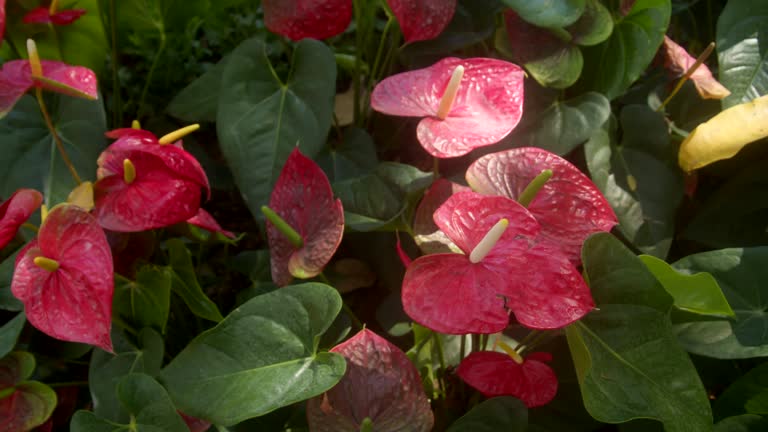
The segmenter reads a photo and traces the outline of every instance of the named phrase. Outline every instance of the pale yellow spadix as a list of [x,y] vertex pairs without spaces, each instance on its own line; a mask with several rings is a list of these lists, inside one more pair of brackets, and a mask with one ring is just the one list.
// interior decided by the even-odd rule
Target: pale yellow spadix
[[743,147],[752,142],[768,136],[768,94],[751,101],[728,108],[704,123],[695,128],[682,143],[679,152],[679,164],[683,170],[690,171],[700,168],[719,160],[730,158],[740,151]]
[[50,5],[49,8],[49,14],[52,15],[56,14],[58,6],[58,0],[52,0]]
[[123,174],[125,184],[131,184],[135,180],[136,176],[136,172],[135,167],[130,160],[126,158],[123,162],[124,176]]
[[47,217],[48,213],[48,209],[47,205],[43,204],[42,204],[40,209],[41,211],[41,224],[44,222]]
[[136,130],[140,130],[141,129],[141,125],[139,121],[139,120],[136,119],[132,121],[131,128]]
[[455,100],[464,72],[464,67],[459,64],[454,70],[444,93],[441,99],[437,114],[438,119],[444,120],[448,115]]
[[92,210],[94,207],[93,186],[90,180],[82,183],[71,191],[67,198],[67,202],[78,206],[88,211]]
[[503,218],[494,225],[477,245],[471,252],[469,258],[470,262],[477,263],[481,261],[491,250],[495,245],[508,227],[509,221],[505,218]]
[[165,135],[159,139],[159,144],[169,144],[177,141],[187,135],[199,129],[201,125],[197,124],[193,124],[177,130],[166,135]]
[[55,271],[60,267],[59,263],[55,260],[46,257],[38,256],[33,259],[34,264],[39,267],[49,272]]
[[35,41],[31,39],[27,39],[27,49],[30,65],[31,73],[33,77],[43,77],[42,66],[40,59]]
[[498,341],[497,346],[507,353],[516,363],[521,364],[525,361],[523,359],[517,351],[502,341]]

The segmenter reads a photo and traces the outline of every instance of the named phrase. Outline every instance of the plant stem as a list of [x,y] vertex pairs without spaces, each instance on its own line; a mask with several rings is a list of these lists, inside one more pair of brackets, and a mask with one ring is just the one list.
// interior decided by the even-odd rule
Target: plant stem
[[439,362],[441,370],[437,380],[443,396],[447,395],[446,394],[446,387],[443,378],[447,369],[446,364],[443,345],[442,340],[439,333],[433,331],[432,335],[434,339],[435,343],[435,347],[437,351],[438,357]]
[[117,30],[116,9],[115,0],[110,0],[109,7],[109,15],[111,39],[112,72],[113,102],[113,128],[119,128],[122,121],[122,106],[120,89],[118,52],[117,47]]
[[656,110],[658,112],[662,111],[665,107],[679,91],[683,85],[691,76],[698,68],[709,56],[715,48],[715,43],[711,42],[698,58],[696,60],[694,64],[688,69],[669,95]]
[[146,96],[154,74],[156,68],[163,53],[166,43],[166,38],[164,30],[160,34],[160,44],[158,48],[157,52],[154,58],[149,71],[147,77],[141,96],[137,109],[137,113],[136,117],[138,118],[141,116]]
[[59,152],[65,164],[78,185],[82,183],[81,179],[78,174],[65,149],[62,141],[55,127],[47,110],[43,97],[42,88],[36,86],[35,91],[36,97],[42,114],[47,126],[53,137]]
[[362,48],[362,33],[361,28],[362,6],[358,0],[353,0],[353,8],[356,27],[355,35],[356,39],[353,84],[354,99],[353,102],[353,122],[356,126],[361,124],[360,111],[361,82],[360,78],[361,74]]

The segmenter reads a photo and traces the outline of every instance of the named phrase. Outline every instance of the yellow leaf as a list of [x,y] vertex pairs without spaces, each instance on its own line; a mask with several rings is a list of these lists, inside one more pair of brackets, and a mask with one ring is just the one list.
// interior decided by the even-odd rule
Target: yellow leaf
[[708,121],[695,128],[681,145],[679,155],[679,164],[684,171],[691,171],[703,167],[718,160],[727,159],[735,155],[747,144],[768,136],[768,94],[748,102],[734,106],[723,111]]

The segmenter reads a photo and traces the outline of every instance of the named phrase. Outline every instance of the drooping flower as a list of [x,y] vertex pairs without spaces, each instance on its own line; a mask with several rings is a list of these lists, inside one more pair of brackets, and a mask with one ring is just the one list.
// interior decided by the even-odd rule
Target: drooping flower
[[472,189],[482,194],[503,196],[512,199],[517,200],[532,180],[544,170],[551,170],[554,174],[541,188],[527,207],[542,227],[541,237],[560,246],[574,264],[581,263],[580,253],[583,242],[590,235],[597,232],[608,231],[618,223],[615,213],[603,195],[590,179],[568,161],[543,149],[529,147],[514,149],[486,155],[472,163],[466,173],[466,179]]
[[166,140],[144,130],[128,129],[117,129],[106,136],[119,138],[101,154],[98,160],[97,181],[94,185],[95,215],[102,227],[114,231],[133,232],[159,228],[185,221],[197,215],[201,199],[201,188],[210,193],[209,184],[204,171],[196,159],[182,148],[173,137]]
[[110,334],[113,287],[113,266],[110,248],[103,230],[92,215],[76,205],[62,204],[52,208],[41,226],[37,238],[22,249],[17,257],[11,286],[12,294],[24,303],[26,317],[32,325],[48,335],[61,340],[91,344],[111,352],[112,346]]
[[234,233],[223,229],[211,214],[206,211],[202,208],[199,208],[196,215],[186,221],[187,223],[215,233],[220,233],[226,237],[233,239],[236,237]]
[[324,394],[309,400],[307,404],[307,417],[311,431],[317,432],[356,432],[361,430],[361,426],[367,417],[374,426],[375,430],[425,432],[432,430],[434,419],[429,402],[423,390],[418,372],[407,356],[397,347],[368,329],[364,329],[346,341],[330,350],[341,355],[347,359],[347,368],[344,376],[336,386]]
[[[694,71],[689,78],[694,84],[700,96],[705,99],[723,99],[732,93],[715,79],[707,65],[702,63]],[[684,75],[694,64],[697,60],[688,53],[685,49],[670,38],[665,35],[662,47],[665,59],[665,67],[678,76]]]
[[[330,260],[341,242],[344,226],[344,214],[341,200],[333,198],[333,192],[327,176],[315,162],[301,154],[297,147],[289,155],[271,194],[269,206],[261,209],[268,215],[267,232],[270,249],[272,278],[276,285],[283,286],[289,284],[293,277],[302,278],[310,278],[319,274]],[[275,218],[269,216],[270,211],[277,215],[287,227],[277,227]],[[295,232],[290,237],[286,235],[286,229]]]
[[456,6],[456,0],[387,0],[387,3],[400,24],[406,42],[413,42],[423,40],[429,40],[437,37],[445,28],[451,20],[454,14]]
[[36,190],[30,189],[19,189],[0,205],[0,249],[6,246],[14,237],[19,228],[42,203],[42,194]]
[[528,408],[545,405],[550,402],[557,393],[558,383],[555,373],[547,364],[552,359],[551,354],[542,352],[534,352],[527,356],[521,363],[504,353],[489,351],[473,352],[461,362],[456,371],[458,376],[468,384],[482,393],[485,397],[512,396],[522,400]]
[[518,123],[522,115],[523,103],[523,71],[519,66],[501,60],[486,58],[446,58],[429,67],[394,75],[383,80],[375,88],[371,96],[371,105],[374,110],[391,115],[417,117],[425,117],[418,123],[417,138],[426,151],[435,157],[444,158],[461,156],[476,148],[496,143],[510,133]]
[[264,0],[262,4],[265,25],[271,31],[296,41],[306,38],[325,39],[341,33],[349,26],[352,16],[352,0]]
[[83,15],[87,13],[87,10],[83,9],[74,9],[58,10],[58,0],[53,0],[49,7],[38,7],[31,10],[23,17],[22,21],[28,24],[32,23],[62,25],[69,25],[75,22]]
[[480,195],[474,192],[461,192],[451,196],[434,214],[435,223],[465,254],[447,253],[427,255],[414,260],[406,271],[402,288],[402,303],[407,314],[415,321],[433,330],[447,334],[494,333],[501,331],[508,325],[510,310],[520,323],[530,328],[545,329],[560,328],[582,317],[594,307],[589,289],[578,271],[557,246],[539,237],[541,229],[534,216],[518,203],[505,197]]

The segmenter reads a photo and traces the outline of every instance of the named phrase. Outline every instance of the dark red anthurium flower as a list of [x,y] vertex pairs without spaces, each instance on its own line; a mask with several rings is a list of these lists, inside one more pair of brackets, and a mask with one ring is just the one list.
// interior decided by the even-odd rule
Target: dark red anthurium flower
[[19,189],[7,200],[0,205],[0,249],[6,246],[14,237],[19,228],[42,203],[43,198],[41,193],[32,189]]
[[0,0],[0,47],[2,44],[2,42],[4,38],[5,26],[6,17],[5,6],[6,0]]
[[441,33],[451,20],[454,14],[456,6],[456,0],[386,0],[399,23],[406,41],[411,42],[436,38]]
[[38,7],[30,11],[23,17],[22,21],[27,24],[35,23],[40,24],[69,25],[75,22],[83,15],[88,12],[84,9],[72,9],[57,11],[52,11],[51,8],[43,7]]
[[95,215],[100,224],[106,229],[123,232],[135,232],[164,227],[188,220],[198,214],[201,198],[201,189],[210,190],[206,175],[198,161],[178,144],[164,144],[152,132],[130,129],[119,129],[106,135],[119,138],[101,154],[98,160],[97,181],[94,185]]
[[431,431],[434,421],[429,402],[423,390],[418,372],[406,355],[397,347],[368,329],[363,329],[350,339],[330,350],[341,355],[347,359],[347,369],[344,376],[338,384],[323,395],[310,399],[307,405],[307,418],[312,432],[357,432],[361,430],[361,425],[367,417],[373,424],[375,430],[425,432]]
[[434,214],[435,223],[465,254],[445,253],[422,256],[413,261],[407,269],[402,286],[402,303],[407,314],[418,323],[436,331],[449,334],[494,333],[502,331],[508,324],[510,311],[514,313],[518,321],[529,328],[544,329],[560,328],[582,317],[594,307],[589,289],[578,271],[558,247],[539,238],[540,227],[533,216],[518,203],[505,197],[480,195],[474,192],[460,192],[451,196]]
[[236,237],[234,233],[223,229],[210,213],[201,208],[200,208],[196,215],[186,221],[187,223],[215,233],[220,233],[226,237],[233,239]]
[[472,189],[482,194],[503,196],[517,200],[530,182],[544,170],[550,169],[554,174],[541,188],[527,207],[542,227],[541,237],[559,245],[573,263],[578,265],[581,261],[580,254],[583,241],[593,233],[611,230],[618,222],[616,215],[602,194],[590,179],[568,161],[554,154],[539,148],[528,147],[514,149],[486,155],[473,162],[466,172],[466,178]]
[[557,393],[558,383],[555,373],[546,363],[552,360],[551,354],[540,352],[531,353],[520,363],[508,355],[500,352],[485,351],[473,353],[463,359],[456,371],[460,378],[487,397],[508,396],[513,396],[521,400],[530,408],[544,405],[550,402]]
[[86,343],[97,346],[112,353],[112,345],[110,335],[113,288],[113,263],[109,245],[104,232],[92,215],[76,205],[62,204],[53,207],[41,226],[37,238],[22,249],[17,257],[11,286],[12,294],[24,303],[26,317],[33,326],[52,337],[67,341]]
[[318,275],[330,260],[341,242],[344,226],[344,214],[341,200],[333,198],[333,192],[328,178],[318,165],[295,148],[289,156],[278,178],[270,197],[269,207],[261,210],[270,210],[275,213],[300,237],[298,246],[295,240],[290,239],[268,218],[266,225],[271,257],[271,272],[273,280],[279,287],[289,284],[293,277],[302,278],[310,278]]
[[519,66],[501,60],[486,58],[446,58],[429,67],[390,76],[376,86],[371,97],[371,105],[374,110],[390,115],[416,117],[423,117],[417,128],[417,138],[428,153],[439,158],[457,157],[469,153],[472,149],[496,143],[510,133],[518,123],[522,115],[523,105],[523,71]]
[[350,24],[352,15],[352,0],[264,0],[262,4],[265,24],[270,31],[296,41],[306,38],[325,39],[342,33]]

